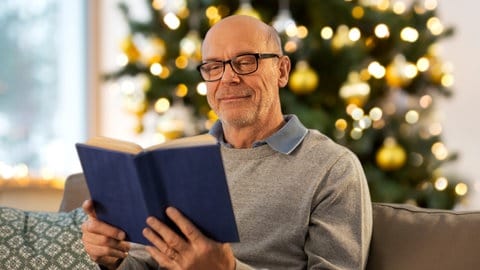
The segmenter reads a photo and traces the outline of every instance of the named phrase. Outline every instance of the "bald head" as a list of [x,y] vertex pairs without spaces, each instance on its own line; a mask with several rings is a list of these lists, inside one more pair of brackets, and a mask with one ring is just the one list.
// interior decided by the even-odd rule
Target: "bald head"
[[[279,54],[282,55],[282,50],[280,37],[273,27],[253,17],[244,15],[233,15],[223,19],[210,28],[206,35],[203,43],[202,50],[204,57],[209,57],[212,47],[221,48],[228,50],[230,46],[235,46],[236,48],[241,50],[240,46],[244,46],[247,53],[249,49],[246,47],[252,47],[257,50],[261,50]],[[251,49],[249,52],[254,52]]]

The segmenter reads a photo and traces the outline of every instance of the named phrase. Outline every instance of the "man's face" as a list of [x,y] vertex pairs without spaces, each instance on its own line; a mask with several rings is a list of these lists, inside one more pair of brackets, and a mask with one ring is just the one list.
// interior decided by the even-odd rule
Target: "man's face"
[[[280,63],[283,59],[274,58],[258,59],[258,70],[252,74],[244,75],[239,75],[235,73],[230,65],[226,63],[224,75],[219,81],[207,82],[207,98],[210,106],[224,123],[236,127],[242,127],[249,126],[267,121],[271,113],[280,113],[279,86],[284,86],[281,78]],[[250,53],[273,53],[280,54],[279,48],[267,43],[265,33],[249,23],[238,25],[234,22],[228,22],[210,31],[204,42],[203,51],[203,60],[217,60],[226,61],[241,54]]]

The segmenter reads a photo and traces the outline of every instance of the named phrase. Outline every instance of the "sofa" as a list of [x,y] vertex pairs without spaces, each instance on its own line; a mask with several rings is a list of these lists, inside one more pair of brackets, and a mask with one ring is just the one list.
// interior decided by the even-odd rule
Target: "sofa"
[[[469,270],[480,269],[480,211],[458,212],[460,211],[446,210],[426,209],[404,204],[373,203],[373,232],[370,249],[367,270],[425,270],[429,269],[442,270]],[[61,203],[60,211],[73,211],[89,196],[82,173],[68,177],[65,187],[65,195]]]
[[[424,270],[428,269],[443,270],[469,270],[480,269],[480,257],[478,253],[480,249],[480,211],[462,211],[426,209],[404,204],[373,203],[373,232],[366,270]],[[38,261],[44,264],[30,263],[28,267],[4,267],[7,260],[13,261],[2,249],[2,233],[8,230],[4,228],[0,219],[0,264],[6,269],[91,269],[92,265],[88,258],[81,248],[79,226],[85,217],[79,208],[82,202],[90,196],[82,174],[75,174],[68,177],[65,186],[64,193],[58,213],[23,213],[24,219],[42,221],[34,221],[34,237],[29,233],[25,234],[33,241],[29,252],[22,251],[23,245],[15,253],[23,253],[24,259]],[[39,226],[46,218],[55,221],[54,231],[59,235],[61,231],[69,231],[78,238],[71,239],[72,243],[68,245],[69,252],[57,252],[54,263],[61,259],[63,264],[68,263],[68,267],[63,268],[59,266],[46,268],[34,268],[39,265],[48,265],[48,258],[38,258],[30,253],[37,251],[44,252],[40,247],[34,250],[38,242],[42,242],[40,236],[45,234],[45,226]],[[7,213],[7,218],[11,216],[12,209],[5,209]],[[52,242],[59,241],[53,237]],[[22,229],[24,234],[27,226]]]

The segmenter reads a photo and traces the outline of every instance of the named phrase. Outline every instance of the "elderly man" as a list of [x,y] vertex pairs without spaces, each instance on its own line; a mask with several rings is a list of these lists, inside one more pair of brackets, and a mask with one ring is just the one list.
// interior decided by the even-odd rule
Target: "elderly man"
[[173,206],[166,209],[167,214],[177,225],[186,237],[180,236],[153,217],[148,217],[144,235],[153,245],[145,247],[146,256],[134,256],[128,252],[132,244],[124,241],[125,233],[96,219],[93,202],[87,201],[83,206],[90,218],[82,225],[84,247],[91,258],[105,268],[115,269],[227,269],[361,269],[366,265],[372,225],[371,206],[366,179],[357,158],[348,150],[338,145],[317,131],[306,129],[295,115],[282,115],[279,94],[279,89],[287,85],[291,64],[288,56],[283,55],[279,36],[272,27],[252,17],[237,15],[227,17],[216,24],[208,31],[202,47],[203,61],[198,68],[207,85],[207,100],[220,119],[209,132],[219,141],[241,242],[237,243],[219,243],[207,238]]

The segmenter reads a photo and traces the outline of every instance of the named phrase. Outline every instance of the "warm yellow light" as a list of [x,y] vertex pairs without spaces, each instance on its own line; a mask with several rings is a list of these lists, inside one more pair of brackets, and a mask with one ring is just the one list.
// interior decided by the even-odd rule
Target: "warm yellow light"
[[361,33],[359,29],[355,27],[354,27],[350,29],[348,35],[350,40],[354,42],[359,40],[361,37]]
[[430,133],[434,136],[438,136],[441,135],[443,129],[441,124],[439,123],[434,123],[430,124],[428,129]]
[[120,54],[116,57],[116,61],[117,65],[121,67],[125,67],[129,62],[129,58],[128,57],[125,53],[122,53]]
[[350,133],[351,138],[355,140],[359,140],[363,135],[363,131],[359,128],[353,128]]
[[27,165],[23,163],[19,164],[18,164],[13,168],[14,170],[14,177],[19,178],[24,178],[28,176],[29,174],[29,169]]
[[160,98],[155,102],[154,107],[155,111],[159,113],[163,113],[167,111],[170,107],[170,101],[166,98]]
[[438,142],[433,144],[431,150],[435,157],[439,160],[445,160],[448,156],[448,151],[444,144],[440,142]]
[[153,63],[150,67],[150,73],[153,75],[157,76],[161,74],[163,70],[163,68],[161,64],[159,63]]
[[161,132],[156,132],[154,135],[154,140],[156,144],[160,144],[166,142],[167,140],[167,139],[164,134],[160,133]]
[[436,9],[438,5],[437,0],[425,0],[424,5],[425,9],[430,10],[434,10]]
[[363,7],[359,6],[355,6],[352,10],[352,17],[356,19],[361,19],[364,15],[364,11]]
[[199,52],[201,48],[201,40],[197,31],[190,31],[180,42],[180,48],[181,54],[188,57],[195,56],[195,54],[199,54],[201,52]]
[[348,36],[349,32],[349,27],[343,24],[338,26],[335,34],[332,39],[332,47],[335,49],[340,49],[344,47],[344,46],[348,46],[352,43]]
[[285,31],[286,35],[290,37],[294,37],[297,36],[298,32],[298,29],[295,24],[289,24],[285,29]]
[[13,169],[13,168],[5,163],[1,162],[0,163],[0,177],[4,179],[8,179],[12,178],[14,174]]
[[445,87],[449,87],[453,86],[454,82],[454,76],[450,74],[444,74],[441,79],[441,84]]
[[380,24],[376,26],[374,30],[375,34],[377,37],[382,39],[384,38],[388,38],[390,34],[388,26],[384,24]]
[[430,62],[427,57],[422,57],[418,59],[416,64],[418,69],[420,72],[424,72],[428,70],[430,66]]
[[444,27],[439,18],[435,17],[431,17],[427,22],[427,27],[433,35],[439,35],[443,33],[444,29]]
[[53,169],[45,167],[40,170],[40,173],[41,179],[46,180],[53,180],[55,177],[55,173]]
[[131,95],[131,94],[135,93],[136,89],[135,85],[133,81],[129,79],[125,79],[127,80],[123,80],[120,84],[120,90],[123,94],[127,95]]
[[332,38],[333,36],[333,29],[331,27],[327,26],[322,28],[320,34],[323,39],[328,40]]
[[206,17],[210,19],[214,19],[218,17],[219,15],[220,17],[218,10],[215,6],[209,6],[205,11],[205,13]]
[[190,15],[190,13],[189,9],[184,6],[179,9],[177,13],[178,17],[183,18],[181,19],[185,19],[189,17]]
[[409,63],[405,66],[404,71],[404,73],[407,78],[412,79],[418,74],[418,70],[415,64]]
[[216,111],[210,110],[208,113],[208,119],[212,121],[216,121],[218,119],[218,115],[214,112]]
[[363,81],[367,81],[371,78],[371,74],[369,73],[368,69],[365,69],[365,68],[361,70],[360,73],[360,79]]
[[337,130],[344,131],[348,126],[348,124],[346,120],[344,119],[339,119],[335,122],[335,126]]
[[372,119],[367,116],[362,117],[359,121],[358,119],[358,124],[359,128],[364,129],[365,129],[369,128],[372,124]]
[[369,117],[374,121],[377,121],[381,119],[383,114],[382,110],[378,107],[375,107],[371,109],[369,113]]
[[261,19],[261,16],[259,12],[253,8],[250,2],[251,1],[244,2],[246,1],[240,1],[240,5],[238,9],[233,13],[237,15],[242,15],[251,16],[258,19]]
[[180,19],[172,12],[170,12],[166,14],[163,19],[164,22],[170,29],[175,30],[179,28],[180,24]]
[[355,104],[351,103],[350,105],[349,103],[346,107],[346,110],[347,114],[351,115],[353,111],[357,108],[359,107]]
[[424,109],[428,108],[432,103],[433,101],[432,97],[429,95],[426,95],[422,96],[419,100],[419,105]]
[[464,183],[458,183],[455,187],[455,191],[457,195],[462,196],[466,195],[468,192],[468,186]]
[[434,185],[435,189],[439,190],[437,191],[442,191],[446,189],[448,186],[448,180],[444,177],[440,177],[436,179]]
[[418,31],[414,28],[410,27],[406,27],[401,30],[400,36],[402,40],[413,43],[414,42],[418,39],[419,35]]
[[352,119],[356,120],[360,120],[364,115],[364,113],[363,109],[357,107],[357,108],[354,109],[351,114]]
[[379,4],[378,2],[377,7],[379,10],[385,11],[389,9],[388,8],[390,7],[390,0],[379,0]]
[[414,110],[409,110],[405,115],[405,121],[410,124],[414,124],[418,122],[419,118],[419,116],[418,112]]
[[177,95],[175,96],[181,97],[185,97],[188,93],[188,87],[184,84],[179,84],[176,88],[175,94]]
[[386,70],[385,69],[381,64],[376,61],[374,61],[369,64],[368,69],[369,73],[374,77],[378,79],[383,78],[385,75]]
[[165,3],[165,0],[153,0],[152,3],[152,7],[156,10],[160,10],[164,7]]
[[164,79],[169,77],[170,73],[170,69],[166,66],[164,66],[160,75],[158,76],[163,79]]
[[406,11],[406,7],[405,3],[401,1],[398,1],[393,4],[393,11],[394,13],[399,15],[404,13]]
[[198,94],[203,96],[207,95],[207,87],[205,82],[202,82],[197,85],[197,92]]
[[296,51],[297,49],[297,43],[295,41],[291,40],[290,40],[286,42],[284,46],[284,50],[288,53],[291,53]]
[[[308,28],[302,25],[297,27],[297,34],[298,38],[302,39],[306,38],[308,34]],[[287,26],[287,30],[288,32],[288,28]]]
[[188,58],[184,56],[180,56],[176,58],[175,62],[176,66],[180,69],[184,69],[188,66],[188,62],[189,62]]

